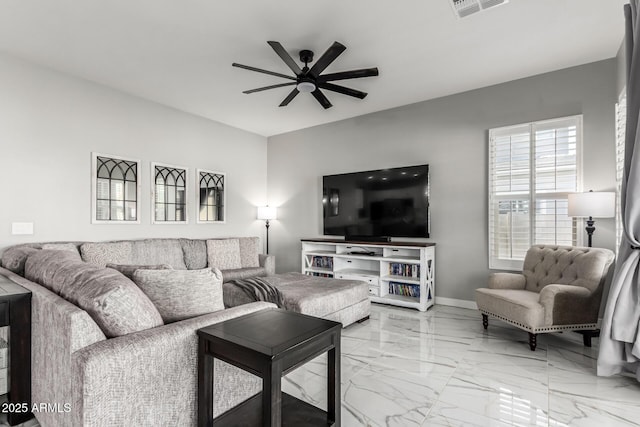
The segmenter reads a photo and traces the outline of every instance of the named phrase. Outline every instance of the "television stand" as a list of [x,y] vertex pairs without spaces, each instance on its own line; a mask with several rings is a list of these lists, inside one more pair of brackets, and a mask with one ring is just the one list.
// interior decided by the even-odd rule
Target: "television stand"
[[302,239],[302,273],[307,275],[352,280],[360,280],[369,283],[369,294],[372,302],[381,303],[417,309],[423,311],[434,305],[435,295],[435,244],[423,242],[383,242],[349,241],[338,239]]
[[387,236],[376,236],[356,235],[350,235],[345,237],[345,241],[356,242],[390,242],[391,238]]

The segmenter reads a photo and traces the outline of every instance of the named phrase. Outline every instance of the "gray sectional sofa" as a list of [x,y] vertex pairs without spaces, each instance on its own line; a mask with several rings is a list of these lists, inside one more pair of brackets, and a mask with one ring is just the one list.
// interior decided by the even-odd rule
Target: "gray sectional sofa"
[[[197,368],[197,328],[273,306],[265,301],[224,309],[220,295],[214,296],[210,307],[195,306],[186,308],[200,315],[171,322],[166,321],[168,314],[144,302],[145,294],[126,277],[105,265],[142,265],[154,268],[172,268],[177,276],[186,275],[188,270],[208,271],[211,280],[223,281],[207,267],[212,258],[230,268],[222,269],[224,280],[274,274],[274,258],[256,253],[260,241],[256,238],[241,238],[237,240],[240,261],[227,262],[225,253],[212,253],[230,243],[199,239],[150,239],[137,241],[31,244],[10,247],[2,252],[0,274],[32,291],[32,402],[70,406],[70,412],[41,412],[36,416],[43,426],[196,426]],[[218,415],[258,392],[261,384],[257,378],[216,359],[214,415]]]

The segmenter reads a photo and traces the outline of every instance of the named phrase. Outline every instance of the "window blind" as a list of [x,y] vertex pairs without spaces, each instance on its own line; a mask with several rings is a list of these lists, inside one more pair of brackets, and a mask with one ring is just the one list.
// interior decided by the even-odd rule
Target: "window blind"
[[548,244],[571,245],[576,243],[576,228],[573,219],[568,217],[567,193],[579,191],[579,152],[581,137],[581,116],[565,118],[494,129],[489,131],[489,267],[500,269],[521,269],[525,253],[532,244]]

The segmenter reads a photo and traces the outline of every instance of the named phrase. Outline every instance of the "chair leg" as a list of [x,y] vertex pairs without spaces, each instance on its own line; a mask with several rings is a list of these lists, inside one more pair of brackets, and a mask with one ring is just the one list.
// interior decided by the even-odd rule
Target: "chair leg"
[[488,315],[484,314],[482,314],[482,320],[483,326],[485,330],[488,328]]
[[594,330],[586,330],[574,331],[583,335],[583,345],[586,347],[591,347],[592,345],[592,338],[594,337],[598,337],[600,336],[600,332],[599,328]]
[[537,344],[537,334],[529,333],[529,344],[531,351],[535,351]]

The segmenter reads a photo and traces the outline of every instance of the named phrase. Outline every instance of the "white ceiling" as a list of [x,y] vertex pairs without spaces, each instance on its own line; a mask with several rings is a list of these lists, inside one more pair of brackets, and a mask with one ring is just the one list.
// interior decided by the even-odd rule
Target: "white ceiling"
[[[551,71],[615,56],[624,36],[623,0],[519,0],[461,19],[456,18],[448,0],[333,0],[312,2],[288,0],[250,1],[172,0],[1,0],[0,5],[0,50],[45,66],[265,136],[269,136]],[[286,107],[277,107],[292,88],[287,87],[246,95],[241,91],[286,81],[275,77],[231,67],[233,61],[286,74],[291,73],[265,41],[278,40],[297,60],[299,49],[313,49],[317,58],[336,40],[348,48],[325,72],[332,72],[377,66],[381,76],[340,82],[370,94],[364,101],[331,92],[325,92],[334,106],[325,111],[310,94],[300,94]]]

